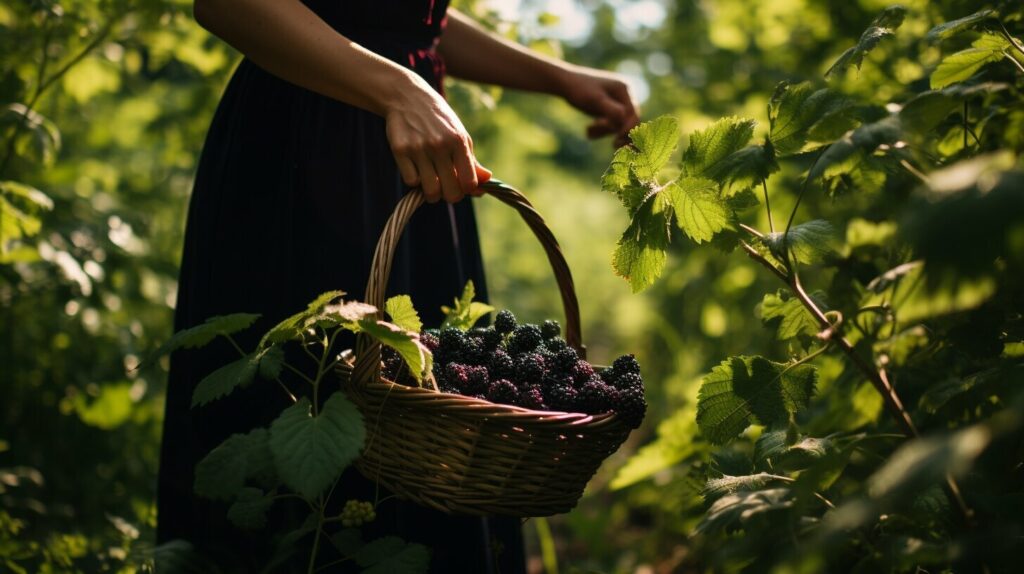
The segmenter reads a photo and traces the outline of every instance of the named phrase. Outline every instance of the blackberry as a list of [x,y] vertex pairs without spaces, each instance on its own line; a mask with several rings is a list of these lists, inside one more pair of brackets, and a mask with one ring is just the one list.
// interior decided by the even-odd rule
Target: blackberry
[[542,335],[545,340],[552,339],[561,335],[561,328],[558,322],[554,320],[547,320],[542,323],[541,330]]
[[466,368],[466,382],[462,389],[462,394],[469,395],[482,395],[488,392],[489,384],[489,377],[488,370],[482,366],[470,366]]
[[561,411],[574,412],[576,408],[577,397],[578,393],[571,385],[562,383],[550,386],[544,389],[543,394],[544,401],[551,409]]
[[434,334],[428,331],[421,333],[420,338],[421,343],[429,349],[433,353],[437,351],[440,345],[439,338]]
[[519,400],[519,391],[514,383],[506,379],[500,379],[491,383],[487,391],[487,400],[496,403],[507,404],[511,405],[516,404]]
[[473,327],[467,332],[467,336],[479,338],[482,338],[487,330],[487,328],[481,327]]
[[544,397],[540,385],[528,385],[519,392],[519,400],[516,404],[525,408],[536,410],[545,410]]
[[507,334],[512,332],[516,328],[517,324],[516,319],[512,312],[508,310],[502,310],[497,313],[494,323],[494,327],[496,331],[502,334]]
[[642,387],[633,387],[620,391],[618,402],[613,406],[613,410],[622,418],[623,422],[631,428],[638,428],[642,422],[646,413],[647,405]]
[[504,339],[503,335],[493,328],[490,327],[486,329],[481,337],[484,349],[491,352],[499,348]]
[[383,377],[391,381],[395,381],[400,371],[402,364],[402,360],[399,354],[393,349],[384,345],[381,352],[382,360],[382,373]]
[[573,349],[568,347],[557,352],[554,357],[550,370],[562,374],[569,375],[580,359],[577,352]]
[[499,379],[511,379],[515,373],[515,363],[512,357],[505,351],[501,349],[497,349],[490,355],[490,359],[488,365],[491,377],[496,380]]
[[545,360],[540,354],[531,352],[517,356],[515,360],[515,375],[514,380],[523,383],[537,383],[541,381],[546,373]]
[[644,387],[642,379],[639,375],[632,373],[627,373],[625,374],[619,374],[617,377],[613,378],[610,384],[620,390],[635,389],[639,389],[642,391]]
[[603,382],[600,378],[595,377],[585,382],[580,388],[577,397],[577,408],[582,412],[590,414],[596,414],[608,412],[611,408],[617,398],[618,392],[612,387]]
[[463,363],[471,365],[483,365],[487,363],[489,359],[489,354],[484,345],[482,338],[473,336],[465,338],[459,358]]
[[439,339],[439,348],[443,351],[450,351],[457,354],[461,351],[466,339],[465,334],[462,330],[452,327],[447,327],[440,332]]
[[423,334],[427,335],[431,335],[436,338],[440,336],[440,334],[441,330],[437,328],[428,328],[423,331]]
[[584,360],[580,359],[574,364],[569,373],[574,383],[581,386],[583,384],[595,376],[595,372],[591,364]]
[[445,381],[446,386],[456,389],[460,393],[469,386],[470,375],[469,366],[459,363],[449,363],[445,368],[443,377]]
[[506,345],[508,352],[513,355],[534,351],[542,342],[542,336],[539,328],[535,325],[520,325],[514,329]]
[[551,352],[555,353],[569,347],[566,341],[560,337],[556,337],[547,339],[544,343],[545,348]]
[[611,368],[617,375],[630,374],[634,374],[640,377],[640,367],[633,354],[628,354],[616,358],[611,367]]

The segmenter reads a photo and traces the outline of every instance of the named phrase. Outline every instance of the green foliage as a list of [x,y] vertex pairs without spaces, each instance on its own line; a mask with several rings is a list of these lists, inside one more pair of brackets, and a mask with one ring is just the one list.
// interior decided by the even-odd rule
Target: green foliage
[[307,499],[314,499],[336,480],[344,469],[353,461],[362,449],[365,439],[365,430],[361,414],[342,394],[333,393],[318,413],[314,413],[310,402],[304,398],[288,408],[271,424],[269,445],[278,474],[284,483]]
[[873,20],[871,24],[862,34],[856,45],[846,50],[832,66],[826,71],[826,77],[842,72],[851,66],[860,67],[866,54],[873,50],[881,40],[893,36],[895,32],[902,24],[906,14],[906,8],[896,5],[887,8]]
[[196,468],[195,491],[202,496],[215,499],[230,499],[242,490],[247,480],[263,476],[272,470],[271,466],[270,435],[266,429],[256,429],[246,434],[235,434],[216,447],[200,461]]
[[411,298],[407,295],[400,295],[389,298],[385,303],[385,311],[391,319],[393,324],[407,331],[418,333],[424,329],[419,316],[413,305]]
[[[453,327],[468,331],[484,316],[493,311],[494,307],[478,301],[474,301],[475,295],[475,288],[471,279],[466,284],[460,297],[456,298],[453,307],[442,306],[442,311],[445,315],[442,327]],[[413,373],[429,372],[429,365],[425,366],[421,365],[421,369],[412,369]]]
[[995,62],[1007,57],[1005,51],[1011,47],[1009,41],[1002,37],[994,34],[984,34],[972,43],[971,48],[946,56],[930,76],[930,82],[932,89],[940,89],[955,83],[964,81],[970,78],[988,63]]

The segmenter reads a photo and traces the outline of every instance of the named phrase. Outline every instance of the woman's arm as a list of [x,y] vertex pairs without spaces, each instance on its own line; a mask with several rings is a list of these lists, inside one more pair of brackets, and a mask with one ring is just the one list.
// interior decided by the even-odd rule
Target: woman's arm
[[360,46],[338,33],[298,0],[194,0],[194,16],[201,25],[240,51],[262,68],[292,83],[383,116],[386,121],[388,140],[405,184],[422,187],[428,201],[458,201],[467,193],[477,193],[477,163],[472,153],[472,142],[460,120],[440,95],[418,75]]
[[445,59],[447,69],[454,76],[473,81],[500,85],[510,88],[558,95],[566,99],[570,104],[596,119],[587,129],[590,137],[617,134],[616,145],[625,144],[628,131],[640,121],[627,85],[618,75],[574,65],[533,52],[520,45],[490,33],[466,16],[453,9],[448,9],[448,22],[439,48]]

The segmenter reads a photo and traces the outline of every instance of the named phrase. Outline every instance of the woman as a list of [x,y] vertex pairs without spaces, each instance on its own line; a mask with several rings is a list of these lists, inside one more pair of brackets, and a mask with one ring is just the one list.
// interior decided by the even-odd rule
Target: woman
[[[189,206],[175,317],[175,331],[193,326],[214,315],[236,312],[261,312],[261,320],[241,342],[251,348],[258,333],[301,308],[318,293],[337,288],[361,297],[376,240],[395,203],[409,188],[421,187],[430,203],[417,212],[396,255],[390,292],[411,294],[427,326],[441,321],[439,308],[457,294],[466,280],[472,278],[482,299],[486,294],[475,219],[466,195],[477,195],[478,178],[490,175],[475,160],[471,138],[441,94],[444,71],[469,80],[558,95],[595,119],[586,130],[591,137],[613,135],[620,146],[639,119],[625,82],[613,75],[552,60],[492,35],[438,0],[196,0],[195,20],[246,55],[224,92],[204,145]],[[229,571],[259,571],[274,549],[261,535],[236,531],[225,519],[225,506],[197,498],[192,492],[194,464],[229,435],[269,424],[282,409],[284,396],[276,386],[254,384],[228,399],[190,411],[189,402],[194,385],[212,370],[238,356],[227,344],[172,355],[158,492],[158,541],[186,539]],[[393,499],[381,504],[368,535],[394,534],[432,547],[432,572],[519,572],[525,569],[519,520],[452,517]],[[374,486],[350,469],[337,487],[338,498],[374,499]]]

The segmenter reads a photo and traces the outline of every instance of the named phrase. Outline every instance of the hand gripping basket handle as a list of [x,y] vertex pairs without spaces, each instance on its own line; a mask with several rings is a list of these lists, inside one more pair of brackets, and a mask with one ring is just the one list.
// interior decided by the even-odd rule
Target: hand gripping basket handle
[[[581,341],[579,307],[571,274],[557,241],[541,216],[519,191],[498,180],[492,180],[479,186],[490,195],[515,208],[543,246],[555,276],[560,292],[565,315],[565,340],[585,358],[585,351]],[[385,293],[397,244],[412,215],[425,201],[421,190],[414,190],[406,195],[399,201],[387,222],[376,247],[364,300],[380,309],[384,309]],[[360,334],[357,340],[355,363],[351,381],[364,384],[374,382],[380,377],[381,353],[380,343],[365,334]]]

